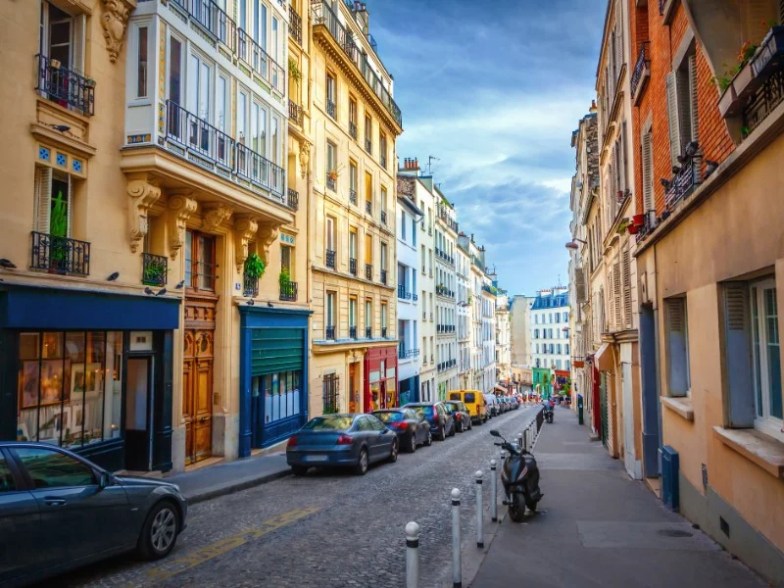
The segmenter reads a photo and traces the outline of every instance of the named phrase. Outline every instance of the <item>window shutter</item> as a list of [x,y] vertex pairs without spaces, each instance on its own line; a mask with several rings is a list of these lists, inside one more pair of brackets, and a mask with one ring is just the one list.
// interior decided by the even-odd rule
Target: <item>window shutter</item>
[[669,392],[671,396],[685,396],[688,392],[689,383],[688,372],[688,349],[685,299],[681,298],[665,300],[667,344],[668,360],[668,374]]
[[697,76],[696,55],[691,55],[688,59],[689,85],[690,117],[690,141],[698,141],[699,132],[698,131],[698,83]]
[[652,136],[649,131],[643,135],[642,146],[643,184],[644,213],[654,209],[653,200],[652,156]]
[[48,167],[38,167],[36,170],[36,176],[35,180],[36,186],[36,207],[35,230],[42,233],[49,233],[50,229],[51,195],[52,173],[52,169]]
[[575,268],[575,279],[576,297],[578,303],[583,303],[585,300],[585,282],[584,277],[583,268]]
[[614,314],[615,325],[616,329],[620,329],[623,325],[623,320],[622,313],[623,309],[622,304],[622,295],[621,288],[622,290],[621,274],[620,261],[616,259],[613,268],[613,286],[614,288],[613,293],[615,316]]
[[679,124],[679,107],[676,88],[676,78],[674,72],[669,72],[666,77],[666,88],[669,132],[671,159],[672,166],[678,165],[677,157],[681,154],[681,150]]
[[73,58],[72,67],[77,73],[85,74],[84,53],[84,48],[86,43],[85,32],[86,28],[85,23],[86,19],[86,15],[81,15],[73,19],[72,46]]
[[729,411],[729,424],[733,427],[753,427],[755,415],[752,362],[749,288],[745,283],[728,283],[723,286],[724,333],[723,352]]
[[631,328],[633,323],[632,318],[632,292],[630,280],[630,254],[628,248],[623,250],[622,257],[623,291],[624,321],[626,328]]

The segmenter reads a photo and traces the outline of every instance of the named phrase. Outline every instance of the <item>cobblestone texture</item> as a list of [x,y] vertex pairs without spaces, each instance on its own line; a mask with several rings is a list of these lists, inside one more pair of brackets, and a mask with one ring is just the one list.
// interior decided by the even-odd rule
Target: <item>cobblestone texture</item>
[[[288,477],[258,487],[195,505],[189,511],[188,528],[180,537],[175,551],[165,560],[150,563],[138,561],[131,556],[117,558],[44,583],[48,586],[199,586],[289,588],[294,586],[304,588],[399,588],[405,584],[405,555],[404,526],[413,519],[420,524],[420,587],[451,586],[451,542],[450,493],[453,486],[462,490],[462,538],[475,537],[474,472],[479,469],[489,472],[489,459],[499,454],[488,431],[496,427],[511,440],[531,418],[534,409],[524,407],[501,416],[480,427],[427,447],[421,447],[413,454],[401,454],[397,463],[376,465],[364,477],[342,472],[314,472],[304,477]],[[489,489],[486,485],[485,508]]]

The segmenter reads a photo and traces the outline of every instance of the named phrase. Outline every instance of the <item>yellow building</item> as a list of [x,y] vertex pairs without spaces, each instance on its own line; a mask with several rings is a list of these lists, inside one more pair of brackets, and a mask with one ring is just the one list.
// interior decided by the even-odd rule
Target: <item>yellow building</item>
[[400,111],[392,98],[392,79],[375,52],[374,42],[368,32],[368,14],[363,3],[354,3],[351,8],[343,2],[311,2],[312,38],[311,64],[312,90],[313,192],[308,221],[309,265],[312,281],[309,297],[314,313],[312,319],[312,353],[310,387],[315,392],[310,399],[310,415],[339,411],[365,411],[397,404],[396,282],[395,272],[396,170],[395,139],[403,131]]

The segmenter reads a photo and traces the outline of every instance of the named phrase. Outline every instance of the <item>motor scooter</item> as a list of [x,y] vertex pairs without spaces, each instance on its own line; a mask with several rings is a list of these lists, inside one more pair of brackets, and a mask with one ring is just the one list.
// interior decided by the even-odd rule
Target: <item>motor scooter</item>
[[502,503],[507,506],[510,517],[515,523],[524,521],[525,507],[534,512],[543,495],[539,487],[539,473],[535,458],[532,453],[520,448],[504,439],[498,430],[491,430],[490,434],[503,440],[493,444],[510,453],[504,463],[501,474],[501,479],[506,497]]
[[548,402],[544,404],[544,416],[547,423],[552,424],[554,419],[554,407]]

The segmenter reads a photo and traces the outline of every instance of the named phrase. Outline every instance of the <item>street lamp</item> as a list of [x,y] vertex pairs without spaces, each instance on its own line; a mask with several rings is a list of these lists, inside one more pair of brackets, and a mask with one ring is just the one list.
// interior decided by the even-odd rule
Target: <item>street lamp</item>
[[581,239],[575,238],[574,238],[569,242],[564,245],[568,249],[575,250],[579,249],[579,246],[577,242],[579,242],[583,244],[587,244],[587,241]]

